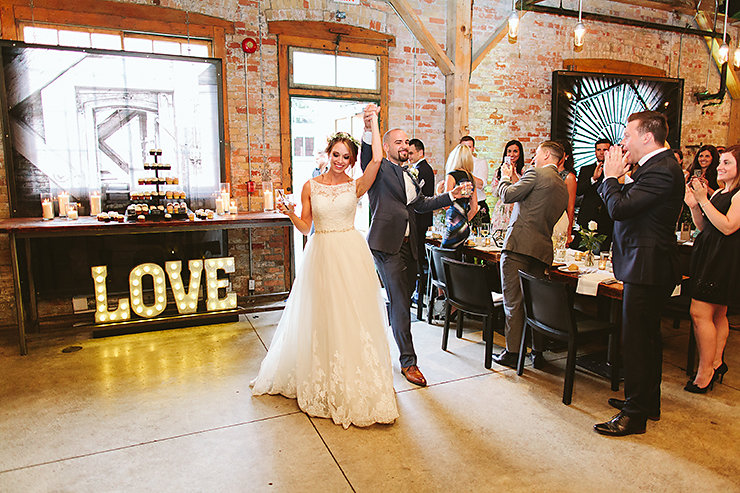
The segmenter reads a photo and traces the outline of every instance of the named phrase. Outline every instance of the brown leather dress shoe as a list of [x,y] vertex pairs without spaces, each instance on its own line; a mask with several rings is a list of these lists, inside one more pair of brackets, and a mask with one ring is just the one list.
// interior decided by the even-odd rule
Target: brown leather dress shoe
[[646,418],[634,417],[628,416],[621,411],[607,422],[596,424],[593,427],[596,432],[603,435],[619,437],[634,434],[643,434],[646,430]]
[[425,387],[427,384],[426,380],[424,376],[416,365],[401,368],[401,372],[407,380],[413,384],[423,387]]

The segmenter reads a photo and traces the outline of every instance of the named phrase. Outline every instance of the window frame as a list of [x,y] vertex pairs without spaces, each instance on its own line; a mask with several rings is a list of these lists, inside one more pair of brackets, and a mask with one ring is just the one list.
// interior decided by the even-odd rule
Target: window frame
[[[297,46],[288,46],[288,53],[289,75],[289,86],[291,89],[298,88],[313,90],[325,90],[343,92],[352,92],[353,94],[372,95],[378,96],[381,92],[380,76],[381,68],[381,56],[362,53],[339,53],[328,50],[314,49]],[[294,63],[293,58],[295,52],[310,53],[314,53],[333,56],[335,57],[335,70],[336,68],[336,59],[340,57],[374,60],[376,64],[376,72],[375,89],[371,89],[333,85],[323,85],[298,83],[294,82]]]

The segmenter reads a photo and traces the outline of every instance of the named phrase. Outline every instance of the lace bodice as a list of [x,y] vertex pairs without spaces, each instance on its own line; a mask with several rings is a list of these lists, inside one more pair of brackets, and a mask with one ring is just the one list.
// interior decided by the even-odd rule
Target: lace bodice
[[353,229],[357,205],[359,200],[356,194],[356,181],[335,185],[325,185],[311,179],[311,202],[312,214],[316,233],[342,232]]

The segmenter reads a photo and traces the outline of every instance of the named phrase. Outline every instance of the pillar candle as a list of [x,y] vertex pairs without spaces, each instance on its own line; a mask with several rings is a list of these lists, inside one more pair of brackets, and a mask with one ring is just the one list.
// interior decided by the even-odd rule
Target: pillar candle
[[274,199],[273,195],[271,191],[266,191],[265,190],[264,195],[263,207],[265,211],[269,211],[274,210]]
[[44,220],[49,220],[54,218],[53,204],[51,200],[45,199],[42,203],[42,216]]
[[101,196],[97,193],[93,193],[90,197],[90,215],[95,216],[101,213],[102,208],[101,203]]
[[230,202],[230,214],[237,214],[238,210],[237,201],[234,199],[233,198]]
[[222,197],[219,195],[217,195],[215,200],[215,204],[216,214],[220,214],[218,215],[224,214],[224,210],[223,201]]
[[222,206],[223,208],[223,213],[229,213],[230,197],[230,193],[222,190],[221,193]]
[[65,192],[60,192],[58,196],[59,217],[63,217],[67,215],[67,206],[69,203],[69,195]]

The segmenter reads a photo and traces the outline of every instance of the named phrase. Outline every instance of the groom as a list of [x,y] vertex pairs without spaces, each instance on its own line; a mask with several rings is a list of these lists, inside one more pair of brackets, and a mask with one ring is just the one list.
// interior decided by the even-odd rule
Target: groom
[[[453,199],[471,195],[470,183],[458,186],[450,192],[433,197],[425,197],[420,191],[420,186],[414,175],[406,167],[408,159],[408,138],[403,130],[397,128],[388,131],[383,137],[383,146],[386,156],[382,161],[374,183],[368,191],[372,217],[367,240],[390,302],[390,314],[392,330],[399,349],[401,370],[406,379],[415,385],[426,386],[426,380],[418,367],[411,334],[410,321],[411,297],[416,277],[417,242],[425,240],[417,237],[416,212],[421,213],[452,205]],[[366,110],[364,117],[365,125],[361,154],[361,168],[365,169],[372,157],[370,125],[371,111]]]

